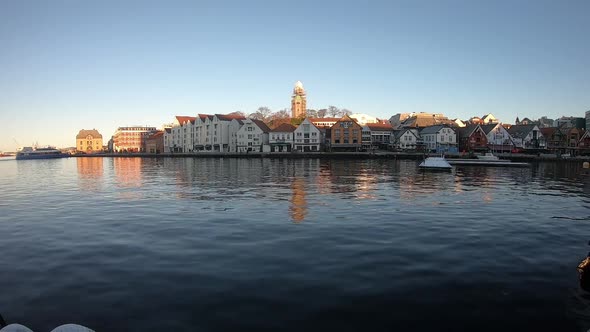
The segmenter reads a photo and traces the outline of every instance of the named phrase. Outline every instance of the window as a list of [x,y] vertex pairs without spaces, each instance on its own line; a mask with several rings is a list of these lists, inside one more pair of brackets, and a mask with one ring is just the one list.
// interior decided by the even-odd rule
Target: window
[[317,132],[312,132],[312,136],[317,136]]
[[248,139],[252,139],[253,135],[252,134],[248,134]]
[[335,136],[340,136],[340,131],[341,130],[337,129],[335,131]]
[[249,126],[248,128],[247,126],[247,131],[253,131],[253,127]]
[[339,144],[340,142],[340,140],[339,139],[335,139],[335,144]]

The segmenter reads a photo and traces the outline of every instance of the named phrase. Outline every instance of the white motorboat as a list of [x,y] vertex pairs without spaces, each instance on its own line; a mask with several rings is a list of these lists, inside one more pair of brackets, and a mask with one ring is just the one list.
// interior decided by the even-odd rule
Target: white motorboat
[[452,166],[447,161],[444,157],[427,157],[419,166],[419,168],[423,169],[436,170],[451,170]]

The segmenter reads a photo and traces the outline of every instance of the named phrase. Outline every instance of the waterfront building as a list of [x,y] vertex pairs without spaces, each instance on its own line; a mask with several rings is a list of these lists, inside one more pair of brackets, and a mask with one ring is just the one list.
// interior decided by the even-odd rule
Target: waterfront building
[[370,123],[363,126],[363,148],[368,149],[374,149],[381,148],[386,149],[390,145],[393,131],[393,127],[389,123],[385,124],[381,123]]
[[356,113],[350,115],[351,118],[356,120],[359,125],[364,126],[367,124],[372,123],[379,123],[379,119],[375,117],[365,114],[360,113]]
[[567,117],[563,116],[554,121],[553,127],[570,128],[575,128],[586,129],[586,123],[585,118],[577,117]]
[[194,123],[195,117],[187,116],[176,116],[171,128],[172,138],[172,152],[181,152],[179,153],[189,152],[189,148],[192,146],[191,131],[191,124]]
[[297,81],[293,90],[293,92],[291,104],[292,104],[291,108],[292,118],[304,118],[306,115],[306,94],[305,90],[301,81]]
[[173,142],[172,132],[172,128],[170,127],[166,128],[164,128],[163,138],[164,142],[164,152],[167,153],[172,153],[173,151],[173,147],[172,140]]
[[513,150],[514,146],[511,135],[510,135],[505,127],[502,124],[499,123],[495,124],[481,125],[482,129],[486,135],[487,140],[488,144],[488,148],[493,152],[508,152]]
[[322,133],[320,129],[316,126],[307,118],[294,130],[294,149],[298,151],[309,152],[315,152],[321,150],[322,138]]
[[198,114],[195,120],[194,127],[195,139],[193,143],[193,151],[212,151],[212,138],[213,134],[211,133],[212,127],[212,123],[215,115],[205,114]]
[[417,150],[421,144],[423,144],[422,140],[420,137],[417,129],[405,128],[401,128],[403,129],[394,130],[392,138],[392,145],[393,149],[398,150]]
[[90,130],[85,130],[83,129],[79,131],[76,137],[76,151],[86,153],[95,153],[103,151],[103,142],[102,135],[98,131],[94,129]]
[[239,129],[243,126],[244,122],[244,120],[238,119],[234,119],[230,122],[229,127],[230,138],[229,141],[229,152],[238,152],[237,147],[238,143],[237,141],[238,133]]
[[150,133],[155,132],[157,129],[154,127],[130,126],[132,127],[118,127],[113,137],[113,150],[116,152],[143,152],[145,147],[145,141],[147,137]]
[[358,151],[362,146],[362,127],[353,119],[349,115],[345,115],[334,124],[331,128],[331,137],[330,148],[334,151]]
[[453,122],[453,126],[461,128],[466,126],[467,125],[466,122],[463,121],[457,118],[457,119],[450,120]]
[[547,116],[543,116],[537,120],[537,125],[538,123],[539,128],[543,128],[552,127],[554,123],[555,120],[545,117]]
[[329,128],[333,126],[336,122],[340,120],[340,118],[309,118],[309,121],[313,123],[316,127],[321,128]]
[[420,131],[420,135],[424,143],[425,147],[427,151],[438,152],[457,152],[457,142],[456,133],[454,129],[447,125],[437,125],[424,128]]
[[263,121],[251,119],[240,119],[243,123],[236,134],[236,142],[237,140],[236,148],[237,152],[264,152],[264,145],[268,146],[268,137],[270,129]]
[[436,125],[452,125],[453,121],[449,120],[447,117],[442,114],[438,114],[426,113],[421,112],[413,115],[414,116],[409,117],[401,123],[399,127],[408,128],[423,128]]
[[410,117],[414,116],[416,114],[414,113],[398,113],[394,115],[388,120],[394,129],[398,129],[404,121]]
[[[545,138],[543,136],[541,132],[536,124],[522,125],[523,124],[511,126],[508,130],[508,132],[511,136],[513,142],[516,149],[544,149],[546,146]],[[525,118],[520,122],[522,123],[527,119]]]
[[457,139],[460,151],[465,152],[488,151],[488,144],[487,135],[479,124],[471,125],[461,128],[456,128]]
[[148,153],[157,154],[164,153],[165,151],[164,136],[165,131],[161,130],[149,134],[146,138],[145,143],[145,147],[144,151]]
[[518,116],[516,119],[515,125],[529,125],[534,124],[534,121],[526,117],[519,121]]
[[270,152],[288,152],[292,151],[293,147],[294,139],[294,132],[296,127],[292,125],[287,123],[283,123],[274,129],[270,130],[269,137]]
[[590,154],[590,130],[586,130],[580,139],[578,143],[578,145],[579,153],[582,154],[586,155]]
[[574,154],[576,149],[578,148],[578,145],[581,138],[585,133],[585,130],[577,127],[573,127],[568,129],[566,138],[567,138],[566,142],[566,146],[567,146],[570,153]]
[[210,135],[210,141],[212,144],[212,151],[219,152],[229,152],[229,146],[230,136],[229,125],[233,119],[242,120],[246,120],[245,116],[235,113],[225,115],[223,114],[215,114],[211,122],[211,127],[209,131]]
[[545,128],[539,128],[542,134],[545,138],[546,145],[546,149],[552,152],[559,153],[565,153],[566,144],[567,136],[567,132],[564,133],[562,129],[557,127],[547,127]]
[[492,113],[488,113],[481,118],[481,124],[484,125],[491,124],[495,124],[499,123],[499,120],[497,118],[496,119]]

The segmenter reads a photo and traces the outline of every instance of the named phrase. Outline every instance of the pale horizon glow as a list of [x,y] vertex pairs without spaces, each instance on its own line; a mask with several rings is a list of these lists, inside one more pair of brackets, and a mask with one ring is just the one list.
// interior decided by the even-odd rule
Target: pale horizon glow
[[582,116],[590,109],[590,19],[590,2],[585,0],[557,1],[374,1],[351,3],[340,1],[112,1],[90,2],[66,0],[48,1],[0,1],[0,69],[0,124],[0,151],[15,151],[17,147],[35,144],[65,147],[75,146],[75,137],[80,129],[97,129],[102,135],[105,144],[119,126],[160,126],[173,121],[175,115],[224,114],[236,111],[252,113],[260,106],[268,106],[274,111],[289,107],[294,83],[301,80],[306,90],[308,109],[322,109],[331,105],[386,119],[397,113],[423,112],[442,113],[451,118],[465,119],[491,113],[503,122],[512,123],[516,117],[536,119],[541,117]]

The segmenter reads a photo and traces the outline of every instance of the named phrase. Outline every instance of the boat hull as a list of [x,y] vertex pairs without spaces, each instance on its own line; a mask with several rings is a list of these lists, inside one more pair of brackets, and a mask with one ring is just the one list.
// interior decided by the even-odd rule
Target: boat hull
[[71,156],[69,154],[65,154],[61,153],[63,154],[40,155],[18,155],[17,153],[16,160],[26,160],[45,159],[53,159],[66,158]]
[[530,165],[529,163],[519,162],[512,162],[508,160],[493,160],[495,161],[490,160],[470,159],[460,159],[454,160],[450,159],[446,161],[452,165],[476,166],[480,166],[503,167],[529,167]]

